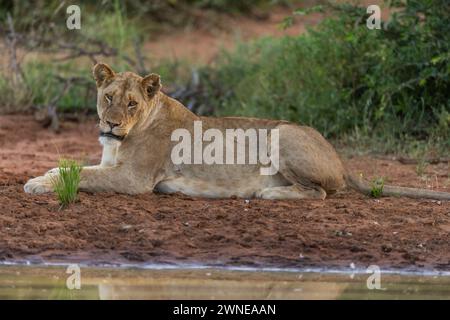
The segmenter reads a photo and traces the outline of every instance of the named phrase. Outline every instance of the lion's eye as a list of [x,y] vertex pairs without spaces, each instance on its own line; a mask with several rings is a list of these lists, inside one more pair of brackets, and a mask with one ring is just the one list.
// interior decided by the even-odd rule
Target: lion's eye
[[132,101],[130,101],[128,105],[128,108],[131,109],[135,107],[136,107],[137,103],[138,102]]
[[105,94],[105,100],[110,104],[112,102],[112,98],[113,98],[111,95]]

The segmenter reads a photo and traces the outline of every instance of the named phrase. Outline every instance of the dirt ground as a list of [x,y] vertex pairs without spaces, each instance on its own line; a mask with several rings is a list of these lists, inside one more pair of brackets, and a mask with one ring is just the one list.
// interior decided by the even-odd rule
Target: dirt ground
[[[130,196],[111,193],[91,194],[81,192],[77,203],[61,211],[54,195],[28,195],[23,192],[23,184],[30,178],[41,174],[55,166],[60,155],[80,159],[88,163],[96,163],[100,160],[101,149],[97,141],[97,129],[94,119],[84,123],[64,122],[60,135],[43,128],[28,116],[0,116],[0,260],[60,261],[158,263],[204,263],[212,265],[235,265],[285,267],[347,267],[352,263],[362,268],[375,264],[383,267],[450,270],[450,202],[390,198],[372,199],[351,191],[343,191],[324,200],[281,201],[232,199],[208,200],[176,195],[148,194]],[[364,172],[366,177],[387,176],[391,184],[431,188],[450,192],[449,164],[429,165],[425,171],[426,180],[418,176],[414,165],[403,165],[396,161],[375,159],[365,156],[358,156],[344,161],[355,173]]]

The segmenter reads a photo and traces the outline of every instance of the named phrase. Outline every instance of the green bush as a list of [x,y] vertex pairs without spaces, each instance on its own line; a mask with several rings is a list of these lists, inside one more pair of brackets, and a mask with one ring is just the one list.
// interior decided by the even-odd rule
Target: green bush
[[390,4],[397,9],[388,25],[380,30],[371,30],[366,27],[366,9],[348,5],[331,6],[335,13],[306,35],[279,39],[267,38],[248,44],[242,44],[233,52],[224,52],[216,67],[202,70],[207,80],[208,103],[215,106],[215,112],[220,115],[243,115],[286,119],[315,127],[328,137],[341,137],[345,135],[383,139],[389,138],[398,141],[431,139],[450,147],[450,3],[445,0],[394,2]]
[[[118,70],[133,70],[126,56],[134,54],[135,44],[142,36],[141,30],[131,21],[126,21],[120,1],[114,0],[112,3],[114,11],[86,15],[83,19],[81,30],[71,31],[65,28],[51,28],[55,24],[43,23],[49,29],[36,31],[39,35],[40,42],[34,42],[32,33],[26,34],[32,40],[22,43],[26,50],[37,53],[37,55],[24,61],[21,66],[23,73],[23,81],[14,88],[17,97],[20,93],[24,98],[20,99],[15,99],[6,107],[1,105],[0,112],[4,113],[22,111],[31,105],[39,107],[52,105],[56,106],[59,112],[72,112],[81,110],[95,111],[96,87],[91,75],[93,63],[87,56],[78,56],[78,50],[98,53],[102,47],[106,47],[107,54],[97,54],[96,58],[101,60],[106,59]],[[41,19],[57,19],[54,14],[49,16],[50,9],[58,11],[54,8],[55,2],[45,10],[37,6],[37,10],[43,10],[36,16],[32,15],[33,23]],[[11,91],[11,77],[0,76],[0,93]],[[30,6],[24,3],[15,3],[13,13],[17,15]],[[26,22],[27,18],[23,19],[16,17],[15,21],[18,26]],[[64,45],[69,48],[74,47],[71,51],[57,46]],[[61,43],[53,41],[53,39],[58,39]],[[67,79],[76,79],[69,83]],[[21,26],[26,29],[27,24]],[[28,103],[23,102],[26,97]],[[5,96],[12,97],[11,93]]]
[[[58,64],[41,61],[31,61],[23,66],[25,76],[26,88],[29,90],[32,97],[33,105],[38,106],[45,106],[54,103],[55,97],[60,97],[57,102],[58,111],[74,111],[86,109],[95,110],[95,86],[91,76],[91,72],[89,67],[80,66],[73,62],[69,62]],[[57,77],[77,77],[85,79],[87,85],[75,85],[71,86],[65,91],[65,82]],[[89,87],[89,82],[92,82]]]
[[32,97],[30,92],[26,88],[23,84],[22,80],[14,82],[11,76],[7,76],[4,74],[0,74],[0,95],[2,98],[2,102],[0,105],[0,114],[4,114],[16,112],[22,112],[27,110],[30,106],[32,102]]
[[[249,13],[253,8],[268,7],[277,3],[288,3],[288,0],[229,1],[225,0],[175,0],[171,1],[113,0],[96,2],[84,0],[80,0],[82,26],[80,30],[68,30],[65,26],[67,15],[65,11],[69,4],[54,0],[44,2],[8,1],[0,0],[0,33],[5,34],[9,29],[5,19],[10,13],[16,31],[21,35],[18,47],[26,52],[36,53],[36,55],[27,55],[27,59],[20,62],[24,77],[22,82],[13,85],[9,74],[0,74],[0,93],[6,97],[0,107],[0,113],[11,113],[24,111],[31,107],[56,106],[59,111],[95,110],[95,96],[96,92],[94,82],[91,78],[92,59],[82,53],[91,52],[97,60],[109,62],[117,71],[129,70],[143,73],[143,69],[149,69],[153,72],[161,73],[166,88],[183,81],[184,77],[181,73],[187,73],[183,62],[165,60],[155,62],[148,52],[141,52],[146,62],[146,68],[137,64],[137,50],[147,39],[154,39],[157,30],[161,29],[162,25],[183,26],[197,19],[198,15],[192,13],[201,10],[232,13],[236,12]],[[82,81],[73,81],[67,89],[67,78],[76,78]],[[5,70],[8,63],[4,63]]]
[[[238,13],[247,14],[252,12],[255,8],[268,10],[276,4],[283,4],[287,5],[302,2],[298,0],[182,0],[154,0],[150,1],[144,0],[106,0],[102,1],[80,0],[75,3],[82,9],[82,19],[95,17],[99,23],[101,19],[117,12],[118,7],[127,21],[138,20],[147,29],[157,29],[161,23],[176,26],[184,26],[188,23],[193,23],[199,16],[194,14],[196,10],[207,10],[212,12],[229,13]],[[0,21],[6,18],[9,12],[15,19],[16,28],[21,31],[48,31],[53,29],[55,25],[65,24],[66,15],[65,10],[70,3],[65,3],[58,0],[34,1],[0,0]],[[100,18],[99,13],[104,13]],[[99,27],[97,31],[103,31]]]

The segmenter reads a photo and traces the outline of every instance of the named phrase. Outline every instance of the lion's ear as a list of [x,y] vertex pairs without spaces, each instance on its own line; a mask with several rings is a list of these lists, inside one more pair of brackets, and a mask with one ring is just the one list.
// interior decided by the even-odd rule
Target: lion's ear
[[99,87],[107,80],[114,77],[115,75],[114,71],[106,64],[102,63],[97,63],[93,68],[93,75],[98,87]]
[[150,98],[154,97],[160,90],[162,87],[160,80],[160,76],[156,74],[153,73],[143,78],[142,83],[144,90]]

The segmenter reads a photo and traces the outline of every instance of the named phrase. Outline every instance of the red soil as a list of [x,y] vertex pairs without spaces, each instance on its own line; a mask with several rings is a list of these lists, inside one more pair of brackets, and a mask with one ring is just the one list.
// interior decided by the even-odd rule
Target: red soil
[[[41,127],[28,116],[0,116],[0,259],[9,260],[106,262],[191,263],[291,267],[332,266],[347,266],[353,262],[358,268],[374,264],[383,267],[450,270],[450,202],[388,198],[375,200],[351,191],[343,191],[324,200],[280,201],[232,199],[208,200],[178,195],[145,194],[133,196],[110,193],[90,194],[81,192],[79,202],[61,211],[54,195],[28,195],[23,192],[23,184],[30,178],[41,174],[56,164],[60,154],[94,163],[99,161],[101,149],[97,141],[97,129],[93,120],[81,124],[64,122],[61,134],[55,134]],[[344,162],[355,172],[364,172],[367,177],[388,176],[391,184],[434,188],[443,191],[450,191],[448,164],[431,165],[426,168],[427,181],[417,176],[414,165],[403,165],[397,162],[357,156]]]

